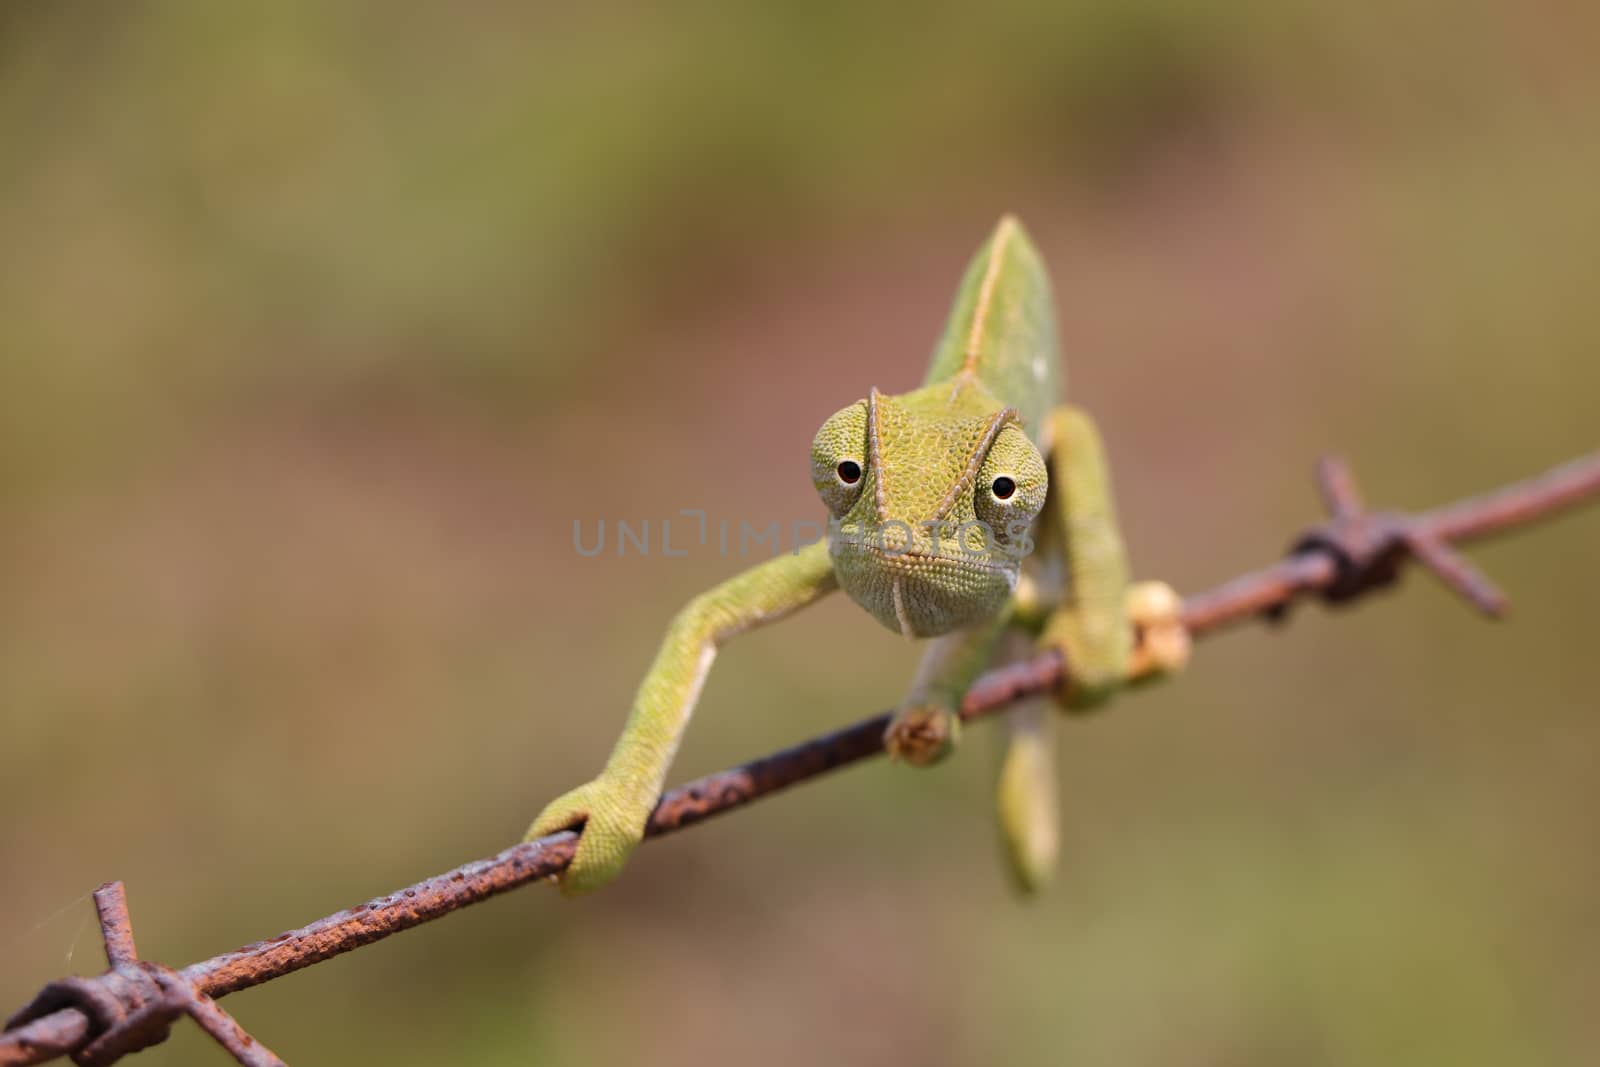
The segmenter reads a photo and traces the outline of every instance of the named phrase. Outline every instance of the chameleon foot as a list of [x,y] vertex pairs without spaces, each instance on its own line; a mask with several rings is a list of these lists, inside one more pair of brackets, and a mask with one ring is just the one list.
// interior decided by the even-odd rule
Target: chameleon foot
[[884,743],[890,757],[918,767],[928,766],[940,761],[952,751],[960,735],[960,718],[954,711],[945,708],[926,706],[904,708],[896,714],[885,734]]
[[581,835],[573,861],[557,879],[563,895],[574,896],[592,891],[610,882],[620,873],[633,850],[640,842],[654,802],[638,803],[628,792],[603,778],[598,778],[553,800],[534,821],[523,840],[530,840],[563,830],[579,830]]
[[1181,671],[1187,665],[1192,645],[1191,637],[1182,621],[1182,601],[1168,583],[1157,581],[1135,583],[1128,588],[1125,601],[1128,616],[1137,633],[1137,642],[1128,662],[1127,676],[1129,681],[1138,682],[1158,679]]

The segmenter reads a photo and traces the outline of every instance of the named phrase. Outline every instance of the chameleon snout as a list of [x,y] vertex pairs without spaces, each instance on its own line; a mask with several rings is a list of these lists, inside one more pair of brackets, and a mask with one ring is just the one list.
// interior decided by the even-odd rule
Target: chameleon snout
[[863,544],[836,544],[833,553],[837,577],[848,595],[888,629],[910,638],[936,637],[992,615],[1007,601],[1016,583],[1019,566],[1014,560],[959,557],[917,549],[899,551]]

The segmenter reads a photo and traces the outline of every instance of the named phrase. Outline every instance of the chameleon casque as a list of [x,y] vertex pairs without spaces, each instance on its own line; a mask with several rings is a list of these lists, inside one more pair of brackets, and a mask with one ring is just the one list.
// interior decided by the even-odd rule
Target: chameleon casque
[[[960,699],[986,667],[1050,646],[1063,653],[1070,681],[1056,696],[1062,709],[1077,711],[1102,704],[1124,685],[1172,673],[1184,666],[1189,648],[1174,591],[1159,581],[1130,585],[1100,437],[1087,414],[1059,403],[1062,378],[1049,280],[1041,258],[1019,223],[1007,215],[967,268],[923,386],[898,396],[873,391],[825,420],[811,446],[812,481],[831,517],[829,538],[751,568],[695,598],[676,616],[638,692],[623,733],[598,777],[551,802],[531,825],[529,839],[564,829],[581,830],[579,846],[560,883],[567,894],[593,890],[617,876],[641,838],[718,647],[740,633],[773,622],[839,588],[889,629],[908,638],[932,638],[912,686],[884,737],[891,758],[919,767],[945,757],[958,739]],[[1025,891],[1040,887],[1054,869],[1058,838],[1052,717],[1036,700],[1012,712],[997,793],[1002,842],[1014,878]]]

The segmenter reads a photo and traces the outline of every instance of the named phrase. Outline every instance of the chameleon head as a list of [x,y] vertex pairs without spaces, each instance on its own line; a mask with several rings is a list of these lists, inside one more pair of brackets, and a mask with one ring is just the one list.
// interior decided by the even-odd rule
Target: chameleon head
[[998,612],[1015,587],[1023,556],[1032,548],[1029,528],[1043,506],[1047,488],[1046,465],[1012,409],[979,400],[956,401],[947,382],[898,397],[876,392],[831,416],[821,427],[812,445],[813,483],[831,515],[830,552],[841,587],[885,626],[909,637],[929,637],[945,633]]

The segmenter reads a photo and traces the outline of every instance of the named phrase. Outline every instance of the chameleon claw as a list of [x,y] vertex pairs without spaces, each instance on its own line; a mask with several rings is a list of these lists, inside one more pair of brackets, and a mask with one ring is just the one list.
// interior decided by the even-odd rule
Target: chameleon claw
[[1128,663],[1127,678],[1131,682],[1154,680],[1181,671],[1187,664],[1192,646],[1191,638],[1182,620],[1182,600],[1167,582],[1147,581],[1129,585],[1125,600],[1128,617],[1135,629],[1137,641]]
[[942,760],[952,752],[960,735],[960,720],[957,713],[947,708],[927,706],[904,708],[897,713],[884,735],[885,748],[891,758],[918,767],[929,766]]
[[642,840],[645,825],[653,804],[639,805],[604,779],[596,779],[553,800],[533,822],[524,838],[530,840],[563,830],[577,830],[580,834],[579,844],[570,865],[557,879],[562,895],[571,897],[584,894],[605,886],[620,874],[632,852]]

